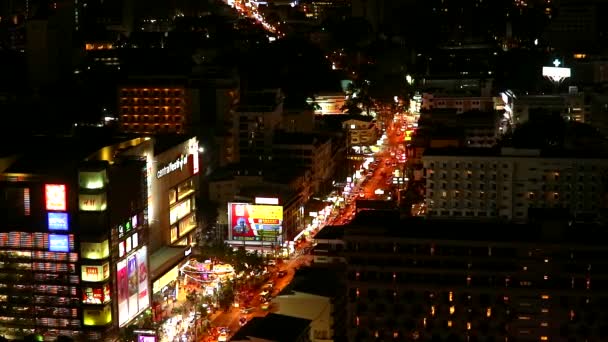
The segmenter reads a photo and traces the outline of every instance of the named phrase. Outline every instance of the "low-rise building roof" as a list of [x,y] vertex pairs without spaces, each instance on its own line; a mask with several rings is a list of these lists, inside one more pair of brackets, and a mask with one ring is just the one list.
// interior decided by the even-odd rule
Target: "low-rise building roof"
[[231,341],[250,341],[262,339],[267,341],[286,342],[296,341],[308,332],[311,320],[272,313],[264,317],[254,317],[233,336]]

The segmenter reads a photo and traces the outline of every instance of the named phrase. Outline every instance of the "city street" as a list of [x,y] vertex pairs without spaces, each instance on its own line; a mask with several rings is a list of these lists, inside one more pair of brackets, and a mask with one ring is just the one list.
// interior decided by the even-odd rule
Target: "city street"
[[[341,209],[335,208],[331,218],[327,220],[325,224],[339,225],[348,223],[355,216],[355,204],[357,199],[389,199],[395,186],[392,179],[396,169],[403,173],[404,160],[399,156],[403,154],[404,124],[403,119],[398,119],[388,127],[384,141],[379,151],[373,157],[373,161],[366,162],[367,168],[361,170],[362,177],[356,181],[348,196],[346,196],[346,205]],[[292,280],[297,269],[303,265],[310,264],[312,260],[311,256],[303,253],[307,250],[308,243],[298,244],[298,250],[295,256],[290,259],[271,267],[271,274],[272,290],[266,284],[263,289],[257,289],[247,307],[232,307],[226,312],[221,311],[211,316],[213,331],[223,330],[227,331],[219,340],[229,339],[240,327],[244,320],[248,321],[255,317],[262,317],[275,310],[272,306],[266,307],[261,295],[262,291],[269,290],[271,298],[277,296]],[[218,341],[218,333],[214,333],[202,337],[201,341]],[[284,276],[278,277],[280,271],[286,272]]]
[[[223,312],[214,317],[212,321],[214,327],[226,327],[230,332],[230,336],[234,334],[240,327],[239,320],[242,317],[246,317],[248,322],[252,317],[262,317],[273,311],[272,306],[268,310],[264,310],[260,307],[264,304],[260,301],[260,296],[255,296],[249,307],[254,309],[249,313],[243,313],[242,310],[248,308],[239,308],[233,307],[227,312]],[[282,264],[277,265],[272,281],[274,285],[272,291],[272,297],[274,297],[280,293],[292,280],[297,269],[303,265],[310,264],[313,258],[310,255],[303,254]],[[283,277],[279,278],[275,275],[280,271],[285,271],[288,273]]]

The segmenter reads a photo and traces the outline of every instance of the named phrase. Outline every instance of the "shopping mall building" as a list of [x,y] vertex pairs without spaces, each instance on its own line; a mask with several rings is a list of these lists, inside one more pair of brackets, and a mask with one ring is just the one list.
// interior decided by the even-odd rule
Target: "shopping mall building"
[[129,325],[151,307],[154,281],[165,277],[164,269],[184,261],[196,228],[194,197],[197,193],[198,147],[195,139],[181,138],[181,143],[167,142],[149,138],[75,137],[56,137],[36,136],[23,143],[15,142],[10,149],[0,152],[0,220],[2,224],[0,230],[0,306],[0,336],[14,339],[31,334],[38,334],[50,341],[63,334],[79,341],[107,340],[117,336],[119,328]]

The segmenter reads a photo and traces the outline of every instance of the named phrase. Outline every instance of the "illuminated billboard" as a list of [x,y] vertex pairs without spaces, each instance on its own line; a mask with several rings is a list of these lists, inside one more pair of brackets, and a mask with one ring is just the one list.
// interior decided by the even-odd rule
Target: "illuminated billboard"
[[69,252],[69,239],[68,235],[50,234],[48,235],[49,241],[49,251],[54,252]]
[[107,263],[101,266],[93,265],[81,265],[81,280],[88,282],[97,282],[104,281],[109,278],[109,266]]
[[62,184],[45,184],[45,206],[47,211],[48,210],[65,211],[67,208],[66,200],[67,194],[66,185]]
[[69,229],[68,218],[68,214],[66,213],[54,212],[48,212],[47,215],[48,230],[55,230],[66,231]]
[[228,210],[230,233],[229,235],[232,240],[271,241],[277,241],[282,233],[283,213],[283,207],[271,205],[257,205],[242,203],[228,203]]
[[106,200],[106,196],[105,192],[100,194],[79,194],[79,209],[82,211],[102,211],[106,210],[107,204]]
[[147,255],[147,248],[144,246],[136,252],[130,254],[127,258],[122,260],[117,263],[117,283],[118,313],[119,325],[123,326],[143,311],[149,307],[150,301],[149,297],[148,280]]

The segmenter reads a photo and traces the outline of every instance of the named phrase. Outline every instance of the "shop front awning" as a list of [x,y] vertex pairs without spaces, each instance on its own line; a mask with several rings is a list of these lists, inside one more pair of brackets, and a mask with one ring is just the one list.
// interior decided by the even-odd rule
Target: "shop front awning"
[[187,251],[190,246],[180,247],[173,247],[165,246],[150,255],[150,277],[153,282],[164,275],[167,272],[187,258]]

